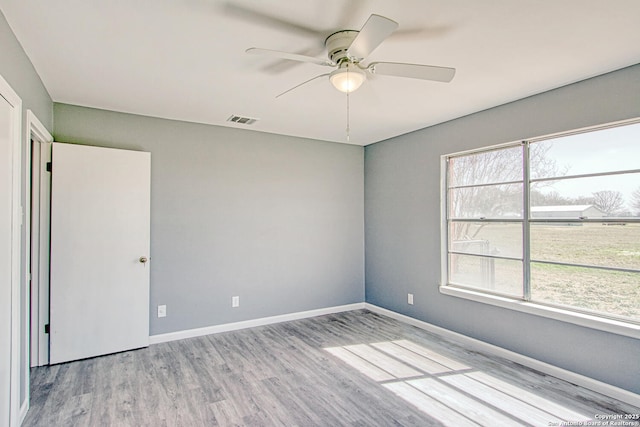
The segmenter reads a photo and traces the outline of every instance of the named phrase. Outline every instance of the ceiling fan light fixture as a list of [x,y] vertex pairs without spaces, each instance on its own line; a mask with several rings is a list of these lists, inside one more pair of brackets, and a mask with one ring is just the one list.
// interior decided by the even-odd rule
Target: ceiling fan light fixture
[[329,79],[333,86],[338,90],[342,92],[349,93],[355,91],[361,86],[365,79],[365,73],[356,65],[352,63],[344,63],[336,70],[330,73]]

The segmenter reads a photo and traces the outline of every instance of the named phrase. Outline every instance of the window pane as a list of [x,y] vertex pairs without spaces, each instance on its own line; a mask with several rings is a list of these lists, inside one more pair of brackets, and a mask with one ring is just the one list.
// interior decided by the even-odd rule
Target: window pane
[[640,157],[640,123],[600,130],[573,135],[532,143],[530,147],[531,167],[531,175],[532,179],[550,177],[640,169],[639,161]]
[[618,316],[627,317],[640,322],[640,273],[631,273],[585,268],[553,265],[537,263],[531,263],[531,284],[532,300],[542,302],[578,308]]
[[598,223],[571,224],[555,223],[531,224],[531,259],[600,266],[636,269],[640,270],[640,224],[615,224],[609,225]]
[[495,150],[458,157],[453,157],[449,159],[449,179],[448,183],[449,187],[468,185],[473,185],[517,181],[522,180],[523,174],[522,146],[514,146],[516,147]]
[[[555,181],[533,183],[531,189],[531,204],[532,218],[540,218],[553,217],[557,218],[586,216],[592,218],[607,216],[638,216],[640,212],[640,173],[570,179]],[[583,215],[579,212],[586,210],[590,206],[594,207]],[[540,208],[544,206],[553,206],[557,208]],[[638,166],[640,166],[640,160],[636,160]]]
[[474,256],[454,254],[449,254],[449,279],[451,283],[517,297],[521,299],[523,295],[522,280],[522,261],[517,261],[489,258]]
[[522,258],[522,223],[497,223],[475,222],[458,222],[452,221],[450,224],[450,231],[449,238],[451,251],[461,252],[482,255],[491,255]]
[[483,187],[476,187],[452,189],[449,190],[449,218],[468,218],[472,219],[491,218],[499,219],[502,218],[522,218],[522,184],[506,184],[504,185],[495,185]]

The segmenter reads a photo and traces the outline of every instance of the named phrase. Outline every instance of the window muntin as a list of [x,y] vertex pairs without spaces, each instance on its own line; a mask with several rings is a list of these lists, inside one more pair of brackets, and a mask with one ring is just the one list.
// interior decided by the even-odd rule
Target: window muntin
[[527,141],[509,146],[447,157],[445,177],[447,234],[447,285],[495,294],[552,306],[640,323],[640,122],[616,127],[610,127],[535,141]]

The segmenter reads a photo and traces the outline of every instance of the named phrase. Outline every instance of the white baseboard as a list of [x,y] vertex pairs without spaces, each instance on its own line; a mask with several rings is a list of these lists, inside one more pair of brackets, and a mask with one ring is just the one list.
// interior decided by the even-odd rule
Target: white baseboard
[[[361,309],[367,309],[375,313],[383,315],[423,329],[477,350],[504,358],[555,377],[625,402],[640,408],[640,395],[631,392],[609,384],[555,366],[485,342],[434,325],[408,316],[367,303],[350,304],[268,317],[218,325],[149,336],[149,343],[154,344],[255,327],[337,313]],[[23,415],[21,412],[21,420],[26,414],[26,409]]]
[[19,415],[18,426],[22,425],[27,415],[29,408],[29,399],[27,398],[20,408]]
[[365,309],[365,303],[353,303],[355,304],[344,305],[287,314],[268,317],[218,325],[169,333],[154,335],[150,335],[149,340],[149,344],[155,344],[219,333],[232,331],[283,322],[308,318],[324,315],[361,309]]
[[460,343],[468,347],[501,357],[563,380],[611,397],[640,408],[640,395],[633,393],[629,391],[555,366],[485,342],[404,315],[365,302],[365,308],[375,313],[386,316],[434,333],[443,337]]

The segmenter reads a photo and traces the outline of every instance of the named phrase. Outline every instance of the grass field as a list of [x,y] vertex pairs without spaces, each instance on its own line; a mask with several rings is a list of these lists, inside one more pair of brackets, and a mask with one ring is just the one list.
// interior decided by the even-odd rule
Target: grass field
[[[563,305],[625,317],[640,321],[640,273],[613,271],[594,268],[563,266],[532,262],[531,269],[532,300],[542,302]],[[552,261],[597,266],[615,267],[640,270],[640,224],[614,225],[584,224],[580,226],[572,225],[532,225],[531,230],[531,260]],[[457,282],[518,296],[521,291],[522,276],[521,263],[516,261],[489,260],[476,257],[459,256],[453,263],[453,277]],[[501,255],[521,256],[521,227],[517,224],[490,224],[481,228],[475,237],[476,241],[489,241],[486,245],[477,244],[468,246],[471,251],[480,253],[485,250]]]

